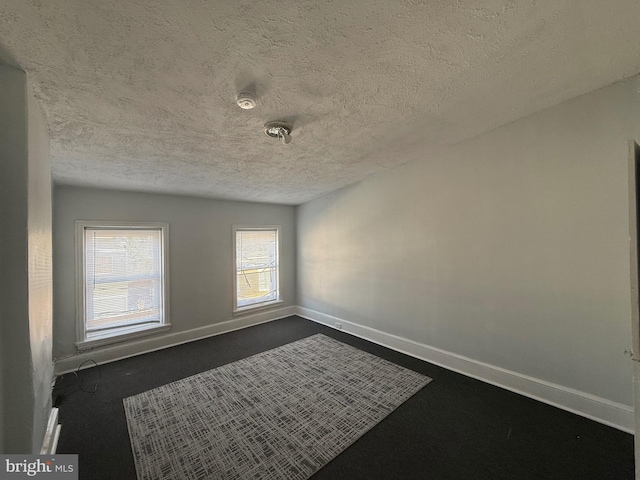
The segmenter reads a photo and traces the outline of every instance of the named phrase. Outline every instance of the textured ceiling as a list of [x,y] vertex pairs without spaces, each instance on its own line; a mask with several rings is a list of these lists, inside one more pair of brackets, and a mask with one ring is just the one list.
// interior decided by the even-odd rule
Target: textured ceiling
[[[291,204],[299,204],[402,163],[427,158],[438,149],[640,72],[640,4],[637,0],[507,1],[272,0],[0,0],[0,58],[29,72],[50,129],[53,176],[56,183]],[[263,135],[262,126],[266,121],[286,119],[294,124],[292,144],[284,145]],[[255,89],[259,103],[256,109],[244,112],[235,105],[235,93],[246,87]]]

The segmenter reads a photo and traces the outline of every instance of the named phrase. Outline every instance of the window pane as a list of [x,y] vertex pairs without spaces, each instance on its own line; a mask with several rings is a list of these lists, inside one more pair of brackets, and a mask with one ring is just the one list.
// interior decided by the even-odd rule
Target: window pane
[[162,323],[163,307],[162,274],[161,229],[134,229],[113,230],[85,228],[85,330],[88,335],[119,327],[152,323]]
[[236,268],[237,272],[236,279],[236,307],[242,307],[277,300],[279,296],[278,285],[278,247],[277,230],[236,230]]

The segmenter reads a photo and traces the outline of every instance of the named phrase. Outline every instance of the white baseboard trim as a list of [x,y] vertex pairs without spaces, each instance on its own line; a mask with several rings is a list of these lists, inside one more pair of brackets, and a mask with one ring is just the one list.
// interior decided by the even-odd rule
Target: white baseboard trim
[[[632,434],[634,433],[634,414],[633,407],[618,403],[583,392],[495,366],[453,353],[390,334],[365,326],[299,306],[296,311],[299,316],[342,331],[442,367],[537,400]],[[341,328],[336,327],[336,322],[340,324]]]
[[59,409],[54,407],[51,411],[40,452],[41,455],[51,455],[56,453],[60,433],[61,425],[58,424],[58,419]]
[[[296,314],[296,306],[291,306],[278,309],[266,310],[241,316],[237,316],[230,320],[185,331],[149,337],[139,340],[85,350],[78,354],[55,360],[55,376],[75,371],[85,361],[92,360],[99,364],[103,364],[138,355],[222,334],[287,317]],[[82,368],[88,368],[94,365],[87,363]]]
[[[269,310],[234,318],[224,322],[180,332],[87,350],[72,356],[55,360],[55,374],[59,375],[76,370],[80,364],[90,359],[98,364],[102,364],[162,349],[280,319],[296,314],[309,320],[337,329],[336,321],[342,326],[339,330],[442,367],[540,401],[630,433],[634,434],[634,408],[583,392],[505,369],[365,326],[303,307],[290,306],[279,309]],[[86,364],[83,368],[89,368],[93,364]]]

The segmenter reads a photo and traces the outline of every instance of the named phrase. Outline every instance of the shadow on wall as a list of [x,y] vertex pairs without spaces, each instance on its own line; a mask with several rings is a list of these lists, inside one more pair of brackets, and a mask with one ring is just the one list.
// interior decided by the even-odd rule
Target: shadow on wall
[[11,66],[16,68],[21,69],[21,68],[17,62],[11,54],[4,48],[0,44],[0,64],[3,64]]

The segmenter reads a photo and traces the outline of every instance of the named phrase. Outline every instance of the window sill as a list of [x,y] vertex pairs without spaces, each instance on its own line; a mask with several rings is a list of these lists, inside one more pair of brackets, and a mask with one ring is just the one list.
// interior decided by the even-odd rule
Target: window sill
[[103,334],[96,335],[86,340],[76,342],[76,349],[79,351],[87,350],[93,348],[122,342],[142,337],[169,331],[171,327],[171,324],[165,324],[161,325],[151,325],[127,327],[122,328],[119,333]]
[[250,305],[237,308],[233,311],[233,316],[238,316],[249,313],[259,310],[267,309],[285,302],[281,299],[277,299],[279,300],[275,300],[254,305]]

